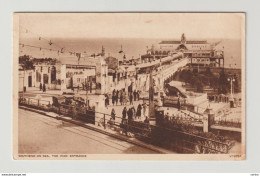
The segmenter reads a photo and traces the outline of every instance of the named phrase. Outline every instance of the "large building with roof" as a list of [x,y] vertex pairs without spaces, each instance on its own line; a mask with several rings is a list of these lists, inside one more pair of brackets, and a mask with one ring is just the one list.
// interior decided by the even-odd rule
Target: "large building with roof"
[[152,60],[160,59],[172,54],[173,53],[182,52],[184,55],[184,57],[188,57],[190,60],[189,65],[191,66],[212,67],[224,67],[224,51],[218,48],[217,50],[216,45],[219,43],[210,43],[206,40],[187,40],[185,34],[182,34],[181,39],[179,40],[164,40],[162,41],[156,46],[153,45],[151,48],[147,50],[147,54],[146,55],[142,55],[141,60],[142,58],[142,62],[148,62]]
[[81,88],[85,89],[86,87],[91,85],[96,91],[94,92],[102,94],[108,90],[107,86],[108,84],[108,67],[103,57],[102,56],[92,57],[82,57],[80,58],[71,56],[69,57],[63,57],[59,58],[56,62],[51,62],[44,60],[40,62],[35,61],[34,66],[35,66],[34,70],[26,71],[25,78],[22,78],[22,71],[21,74],[21,80],[28,80],[24,86],[27,87],[34,87],[39,88],[41,84],[45,84],[47,89],[51,89],[64,90],[76,88]]

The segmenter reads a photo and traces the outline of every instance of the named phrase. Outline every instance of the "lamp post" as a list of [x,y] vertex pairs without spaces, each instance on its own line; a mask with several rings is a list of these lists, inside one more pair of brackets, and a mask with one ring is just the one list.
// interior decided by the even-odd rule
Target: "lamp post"
[[25,82],[24,84],[25,80],[25,65],[23,68],[24,75],[23,78],[23,94],[22,95],[24,100],[24,94],[25,90],[24,86]]
[[154,117],[155,119],[154,103],[154,88],[153,73],[153,69],[154,69],[152,65],[149,70],[150,71],[149,76],[149,116],[150,120],[154,120],[155,121],[155,120]]
[[128,89],[127,85],[128,87],[127,82],[127,72],[128,66],[125,66],[125,90],[127,94],[128,92],[128,91],[127,87]]
[[[88,88],[86,79],[85,77],[85,82],[86,96],[86,108],[88,108]],[[89,88],[90,88],[90,87],[89,86]]]
[[234,107],[234,103],[233,92],[233,82],[235,82],[235,80],[232,76],[231,78],[226,79],[228,80],[228,83],[229,81],[231,85],[230,92],[230,107],[233,108]]
[[135,88],[138,89],[139,89],[138,75],[139,68],[137,67],[135,67],[135,74],[136,72],[135,79]]

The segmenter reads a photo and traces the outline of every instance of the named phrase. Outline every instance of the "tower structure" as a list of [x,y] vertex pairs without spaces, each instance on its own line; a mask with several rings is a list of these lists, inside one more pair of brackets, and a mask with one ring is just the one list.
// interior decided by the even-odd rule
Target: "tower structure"
[[181,44],[184,44],[182,45],[186,44],[186,38],[184,32],[181,37]]
[[105,49],[103,45],[102,46],[101,56],[105,56]]

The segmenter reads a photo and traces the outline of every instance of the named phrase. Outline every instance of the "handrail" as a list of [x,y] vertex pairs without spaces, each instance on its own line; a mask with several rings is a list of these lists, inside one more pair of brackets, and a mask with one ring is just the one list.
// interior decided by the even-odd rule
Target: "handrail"
[[[127,119],[125,119],[119,116],[114,116],[115,118],[120,119],[121,119],[121,122],[115,121],[113,121],[114,125],[121,127],[122,121],[126,121],[126,129],[120,127],[128,132],[130,131],[130,132],[135,134],[144,137],[151,139],[151,137],[146,135],[140,135],[143,133],[150,132],[152,128],[157,129],[155,128],[159,129],[166,130],[172,133],[177,133],[181,135],[185,135],[188,137],[192,137],[198,140],[206,141],[210,141],[218,145],[223,145],[229,148],[229,144],[225,142],[220,141],[206,137],[200,136],[189,132],[176,130],[175,129],[171,129],[167,127],[163,126],[154,125]],[[96,111],[91,109],[87,109],[86,107],[77,107],[78,111],[75,114],[82,114],[83,111],[83,115],[85,110],[85,115],[88,115],[88,117],[95,117],[95,115],[86,114],[86,111],[101,114],[104,116],[99,119],[99,121],[93,120],[89,118],[85,120],[96,122],[102,125],[104,124],[105,129],[112,116],[110,114],[99,112]],[[60,105],[66,107],[71,107],[67,108],[67,112],[64,113],[67,114],[74,116],[74,113],[73,111],[69,114],[70,109],[75,107],[76,106],[68,105]],[[58,107],[50,107],[46,109],[48,110],[52,110],[51,109],[60,114],[62,109]],[[137,126],[133,124],[131,124],[131,121],[137,124],[144,125],[146,126],[146,128]],[[136,129],[141,131],[141,133],[131,131],[131,128]],[[199,143],[189,142],[203,147],[207,147],[206,146],[198,144]],[[82,119],[82,117],[78,116],[76,116],[80,119]],[[109,120],[106,116],[110,117]],[[26,103],[27,105],[27,101],[23,101]],[[218,151],[224,153],[226,152],[220,151]],[[32,105],[37,107],[37,105]],[[43,101],[45,100],[41,100],[39,101]],[[61,108],[63,109],[65,109],[66,108]],[[29,102],[28,105],[30,105]]]

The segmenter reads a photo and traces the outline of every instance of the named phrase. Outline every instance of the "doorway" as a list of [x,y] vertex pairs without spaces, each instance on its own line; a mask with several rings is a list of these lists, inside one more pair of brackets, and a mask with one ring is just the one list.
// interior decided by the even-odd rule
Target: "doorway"
[[44,84],[48,84],[48,76],[49,75],[45,74],[43,76],[43,82]]
[[32,76],[28,76],[28,87],[32,87]]

